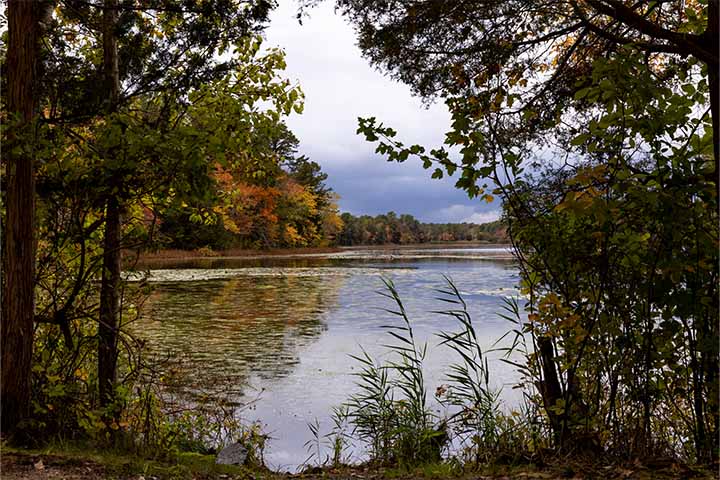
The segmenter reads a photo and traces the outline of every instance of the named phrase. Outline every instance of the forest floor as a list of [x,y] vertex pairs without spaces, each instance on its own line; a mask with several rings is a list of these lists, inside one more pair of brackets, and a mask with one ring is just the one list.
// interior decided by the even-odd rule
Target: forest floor
[[706,480],[718,478],[717,472],[666,462],[642,465],[639,461],[628,465],[602,465],[591,462],[571,462],[565,461],[539,469],[532,466],[499,466],[489,470],[464,473],[451,473],[444,464],[426,466],[410,472],[349,467],[337,469],[315,469],[303,474],[275,473],[270,471],[240,467],[216,465],[213,457],[194,454],[181,454],[173,462],[142,459],[137,456],[87,451],[63,451],[56,449],[41,451],[20,450],[3,448],[1,452],[0,478],[4,480],[43,480],[56,479],[79,480],[109,479],[128,480],[169,480],[178,479],[229,480],[412,480],[420,479],[501,480],[599,479],[606,480],[636,479],[641,480],[699,479]]

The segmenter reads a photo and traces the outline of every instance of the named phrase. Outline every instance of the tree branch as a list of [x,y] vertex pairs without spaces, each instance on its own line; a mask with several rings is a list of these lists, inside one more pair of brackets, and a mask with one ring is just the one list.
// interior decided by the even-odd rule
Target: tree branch
[[[597,12],[610,17],[626,26],[631,27],[641,34],[652,38],[665,40],[674,46],[669,53],[686,52],[706,63],[718,65],[718,55],[704,47],[704,36],[687,33],[681,33],[666,29],[642,16],[618,0],[587,0],[587,4],[593,7]],[[651,42],[646,45],[651,45],[658,51],[667,51],[658,49],[662,46]],[[573,2],[574,8],[577,3]]]

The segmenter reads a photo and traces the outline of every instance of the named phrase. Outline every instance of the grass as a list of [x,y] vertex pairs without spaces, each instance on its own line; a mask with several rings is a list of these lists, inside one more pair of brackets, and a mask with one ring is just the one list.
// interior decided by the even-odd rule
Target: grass
[[59,470],[61,478],[75,478],[75,473],[80,474],[85,478],[104,478],[113,479],[146,477],[161,480],[170,480],[194,478],[207,479],[274,479],[281,478],[281,474],[276,474],[267,470],[255,469],[242,466],[217,465],[213,455],[205,455],[194,453],[185,453],[171,454],[165,459],[144,458],[136,454],[121,451],[96,449],[84,444],[53,444],[40,449],[29,450],[2,446],[3,468],[2,478],[26,478],[22,472],[28,470],[38,470],[35,466],[40,460],[42,470]]
[[393,303],[392,307],[382,310],[402,320],[383,327],[389,336],[391,344],[383,345],[392,352],[392,359],[380,365],[364,351],[360,356],[350,355],[360,363],[360,370],[356,375],[359,393],[352,395],[347,403],[349,421],[354,427],[353,434],[370,447],[370,458],[376,463],[384,465],[414,465],[429,460],[440,460],[442,450],[447,440],[445,429],[428,406],[427,393],[423,371],[423,363],[427,350],[427,345],[416,341],[412,325],[399,294],[390,280],[384,279],[387,292],[379,292]]
[[[3,445],[0,450],[2,457],[2,469],[0,476],[4,480],[60,478],[71,480],[116,479],[176,480],[185,479],[220,480],[278,480],[307,479],[311,480],[370,479],[374,480],[397,479],[528,480],[553,479],[593,479],[612,480],[629,479],[648,480],[652,479],[667,480],[680,478],[706,480],[717,478],[717,472],[678,464],[665,464],[661,465],[635,463],[623,464],[611,464],[558,457],[542,467],[533,464],[515,465],[488,465],[482,468],[468,468],[454,462],[432,462],[411,467],[377,468],[366,465],[318,468],[304,474],[286,474],[237,466],[215,465],[213,455],[182,453],[166,460],[148,459],[132,454],[108,450],[100,450],[81,444],[56,444],[40,449],[32,450],[13,448]],[[41,471],[35,466],[42,461]]]

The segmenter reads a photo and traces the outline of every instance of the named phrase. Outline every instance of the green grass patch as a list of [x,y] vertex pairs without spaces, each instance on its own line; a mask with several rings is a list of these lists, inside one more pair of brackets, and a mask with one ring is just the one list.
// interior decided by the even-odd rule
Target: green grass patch
[[27,465],[36,464],[41,459],[45,468],[72,469],[81,467],[92,472],[88,478],[98,475],[104,478],[125,478],[142,476],[146,478],[154,477],[159,480],[192,479],[275,479],[281,476],[270,471],[242,466],[221,465],[215,464],[215,456],[192,453],[168,454],[167,458],[145,458],[141,455],[109,449],[97,449],[83,444],[52,444],[40,449],[29,450],[2,446],[2,454],[6,461]]

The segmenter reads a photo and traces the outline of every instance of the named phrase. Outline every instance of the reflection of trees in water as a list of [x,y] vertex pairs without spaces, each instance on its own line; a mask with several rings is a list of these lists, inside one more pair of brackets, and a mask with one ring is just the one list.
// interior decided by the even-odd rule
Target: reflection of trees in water
[[291,373],[299,358],[300,349],[315,340],[326,327],[322,314],[336,304],[338,290],[345,278],[341,276],[285,276],[280,277],[243,277],[226,280],[169,283],[158,285],[146,303],[143,318],[134,326],[137,333],[148,340],[152,352],[159,354],[169,352],[182,359],[182,380],[187,380],[186,388],[215,389],[232,382],[241,392],[251,374],[263,380],[271,380]]

